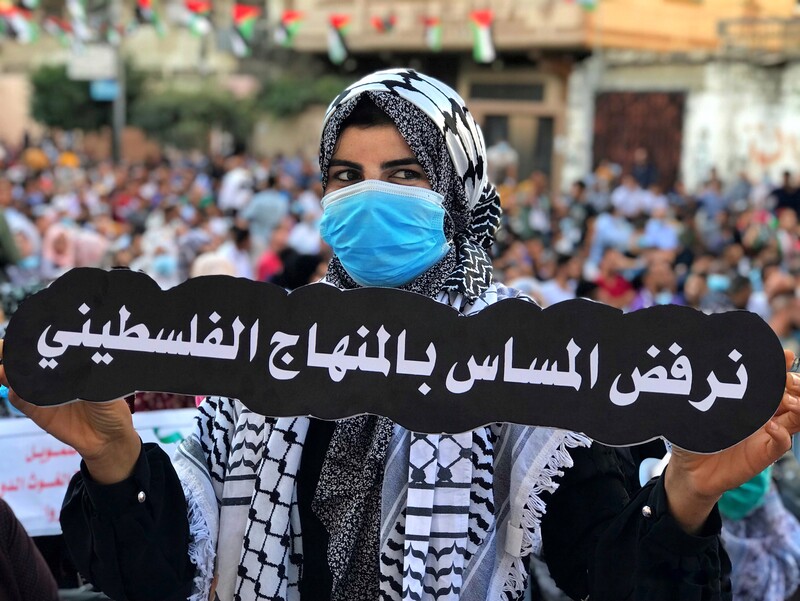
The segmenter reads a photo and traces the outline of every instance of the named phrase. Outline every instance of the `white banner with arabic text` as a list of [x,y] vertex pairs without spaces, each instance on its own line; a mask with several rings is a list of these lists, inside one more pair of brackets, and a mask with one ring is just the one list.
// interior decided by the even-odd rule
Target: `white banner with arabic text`
[[[43,431],[27,418],[9,418],[0,420],[0,496],[8,503],[31,536],[55,535],[60,533],[59,515],[62,501],[70,479],[79,468],[80,458],[74,450]],[[190,408],[136,413],[133,417],[134,425],[144,442],[158,442],[171,457],[180,440],[193,430],[196,410]]]

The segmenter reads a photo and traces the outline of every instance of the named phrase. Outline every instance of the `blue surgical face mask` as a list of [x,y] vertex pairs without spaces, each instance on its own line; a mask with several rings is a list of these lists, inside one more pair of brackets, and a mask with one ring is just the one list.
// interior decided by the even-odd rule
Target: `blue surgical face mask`
[[420,275],[444,257],[450,248],[444,233],[445,212],[442,195],[428,189],[401,185],[374,180],[366,180],[325,195],[322,200],[323,214],[320,224],[321,237],[329,244],[349,275],[361,286],[395,287],[405,284]]
[[726,292],[730,284],[730,279],[727,275],[713,273],[707,275],[707,284],[709,289],[716,292]]
[[673,294],[669,291],[662,291],[657,293],[656,294],[654,300],[656,305],[667,305],[672,303],[673,298]]
[[197,212],[195,208],[190,205],[183,205],[180,210],[180,214],[182,219],[187,223],[191,223],[195,218]]
[[155,256],[152,262],[152,269],[158,276],[167,277],[171,277],[177,272],[178,266],[177,257],[169,254],[162,254]]
[[20,268],[25,269],[31,270],[36,269],[40,266],[40,257],[37,255],[28,255],[20,260],[18,264]]

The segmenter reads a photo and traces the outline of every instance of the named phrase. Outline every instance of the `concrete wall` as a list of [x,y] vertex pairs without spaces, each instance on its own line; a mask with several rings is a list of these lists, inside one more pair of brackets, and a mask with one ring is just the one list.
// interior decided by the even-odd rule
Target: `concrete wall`
[[27,128],[32,134],[39,130],[29,116],[29,100],[30,90],[27,76],[23,74],[0,74],[0,141],[14,145],[20,144]]
[[754,179],[768,178],[777,183],[783,170],[800,171],[800,92],[797,88],[800,64],[782,68],[767,68],[738,64],[713,63],[705,67],[706,88],[691,96],[685,129],[685,140],[682,164],[687,184],[700,183],[712,166],[716,166],[723,178],[731,180],[739,171],[745,171]]
[[785,168],[800,174],[800,63],[776,67],[764,67],[751,64],[710,61],[694,64],[616,64],[596,56],[576,67],[569,81],[568,126],[565,165],[562,181],[568,182],[585,175],[592,165],[591,140],[595,94],[604,91],[682,91],[687,94],[681,162],[681,177],[691,191],[706,180],[712,168],[716,168],[723,180],[731,181],[742,169],[753,179],[768,177],[776,183]]
[[28,81],[26,76],[17,74],[7,75],[0,74],[0,141],[16,146],[19,144],[25,131],[25,125],[28,120]]

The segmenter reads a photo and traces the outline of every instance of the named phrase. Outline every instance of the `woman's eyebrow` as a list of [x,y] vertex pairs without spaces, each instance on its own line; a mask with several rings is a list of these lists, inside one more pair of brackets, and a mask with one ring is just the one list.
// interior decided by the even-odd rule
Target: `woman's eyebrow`
[[419,162],[416,157],[408,157],[410,158],[399,159],[388,161],[381,164],[381,169],[387,169],[396,167],[413,165],[420,166]]
[[354,162],[345,160],[332,158],[329,163],[329,167],[336,167],[341,166],[348,167],[359,170],[363,169],[362,165]]

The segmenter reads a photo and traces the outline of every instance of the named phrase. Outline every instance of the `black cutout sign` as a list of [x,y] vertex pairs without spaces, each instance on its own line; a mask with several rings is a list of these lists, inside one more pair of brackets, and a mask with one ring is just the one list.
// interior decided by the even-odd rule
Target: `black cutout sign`
[[100,401],[121,397],[137,390],[229,396],[241,399],[251,410],[274,417],[310,415],[330,420],[365,413],[387,416],[412,431],[458,433],[496,421],[556,427],[582,432],[608,445],[632,445],[660,436],[695,452],[716,452],[734,444],[764,425],[778,407],[786,380],[781,344],[766,323],[753,313],[733,312],[708,316],[688,308],[669,305],[628,313],[586,300],[563,301],[544,310],[522,299],[503,300],[470,317],[418,294],[379,288],[342,291],[325,284],[308,285],[289,294],[277,286],[224,276],[198,277],[164,292],[144,273],[81,268],[72,270],[24,302],[8,325],[3,357],[10,384],[22,398],[40,405],[57,405],[77,399]]

